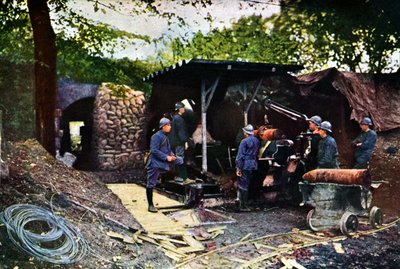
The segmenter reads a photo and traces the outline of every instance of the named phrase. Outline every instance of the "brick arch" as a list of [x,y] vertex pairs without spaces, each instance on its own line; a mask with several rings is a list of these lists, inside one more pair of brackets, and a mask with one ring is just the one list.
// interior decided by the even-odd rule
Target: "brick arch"
[[81,83],[76,82],[70,79],[63,79],[58,81],[57,88],[57,108],[64,110],[72,104],[82,99],[91,97],[95,99],[99,86],[95,84]]

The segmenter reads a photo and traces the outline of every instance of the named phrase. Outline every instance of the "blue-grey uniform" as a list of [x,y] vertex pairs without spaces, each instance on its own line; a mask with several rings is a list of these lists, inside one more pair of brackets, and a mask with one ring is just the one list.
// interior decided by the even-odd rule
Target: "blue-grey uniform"
[[253,135],[249,135],[248,137],[243,139],[240,144],[238,153],[236,157],[236,166],[237,170],[241,171],[241,175],[238,182],[238,188],[245,191],[248,191],[250,182],[253,176],[254,172],[258,168],[258,164],[257,159],[260,146],[260,140]]
[[[161,172],[170,170],[170,164],[167,160],[167,156],[174,155],[171,148],[168,138],[165,133],[161,130],[157,131],[151,138],[150,147],[150,156],[149,161],[147,165],[147,188],[155,188],[156,184]],[[178,156],[174,163],[177,164],[183,164],[183,159]]]
[[321,139],[318,145],[318,168],[339,168],[338,161],[338,150],[336,142],[334,138],[328,135],[326,137]]
[[[178,114],[174,114],[172,117],[171,131],[168,136],[170,140],[170,143],[172,148],[175,152],[176,156],[180,157],[184,160],[185,150],[185,143],[189,141],[188,131],[187,130],[185,122],[182,116]],[[185,165],[178,165],[177,168],[178,176],[184,180],[187,178],[187,173]]]
[[353,144],[361,143],[361,146],[358,146],[355,151],[355,163],[353,168],[360,169],[366,169],[371,158],[375,145],[377,139],[377,135],[375,131],[370,129],[366,132],[362,132],[353,142]]

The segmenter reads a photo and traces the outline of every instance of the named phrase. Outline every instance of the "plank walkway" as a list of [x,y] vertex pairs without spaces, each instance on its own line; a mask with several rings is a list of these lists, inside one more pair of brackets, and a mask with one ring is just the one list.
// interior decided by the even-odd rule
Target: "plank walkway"
[[[145,188],[136,184],[108,184],[107,187],[121,199],[122,203],[126,208],[142,226],[145,231],[152,233],[185,233],[186,231],[182,224],[165,215],[161,212],[153,213],[147,211],[147,207],[148,207]],[[180,202],[169,198],[154,191],[153,194],[153,200],[156,207],[160,206],[164,207],[182,205]]]

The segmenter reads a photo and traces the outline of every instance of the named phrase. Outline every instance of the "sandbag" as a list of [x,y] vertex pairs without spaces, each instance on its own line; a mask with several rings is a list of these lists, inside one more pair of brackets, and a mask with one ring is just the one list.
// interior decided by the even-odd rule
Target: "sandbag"
[[368,188],[371,184],[371,175],[367,169],[316,169],[311,171],[310,171],[303,175],[303,179],[309,182],[318,183],[334,183],[348,185],[361,185]]

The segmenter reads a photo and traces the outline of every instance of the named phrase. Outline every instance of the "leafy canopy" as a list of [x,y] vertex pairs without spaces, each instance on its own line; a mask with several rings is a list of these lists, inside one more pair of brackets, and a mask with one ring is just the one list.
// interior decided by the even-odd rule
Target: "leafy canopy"
[[332,1],[295,0],[297,1],[282,1],[281,13],[270,18],[263,18],[259,16],[242,17],[229,28],[215,29],[209,33],[205,34],[198,32],[192,40],[185,42],[180,39],[173,40],[169,45],[169,50],[161,55],[168,61],[175,62],[182,59],[193,58],[228,60],[237,60],[283,64],[293,63],[305,65],[306,72],[332,67],[343,68],[351,71],[378,72],[386,72],[398,70],[400,62],[393,61],[393,55],[400,52],[400,19],[396,11],[400,10],[400,1],[379,0]]

